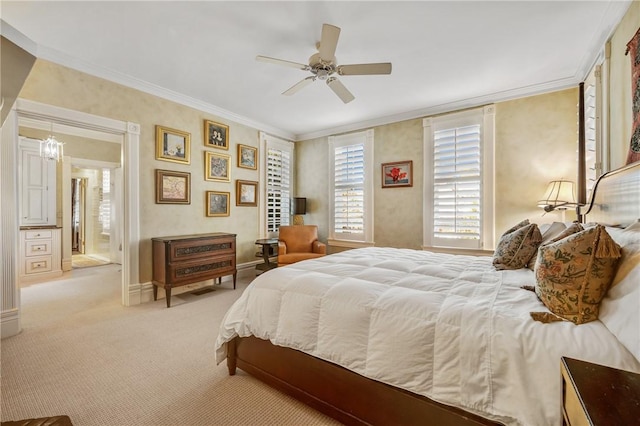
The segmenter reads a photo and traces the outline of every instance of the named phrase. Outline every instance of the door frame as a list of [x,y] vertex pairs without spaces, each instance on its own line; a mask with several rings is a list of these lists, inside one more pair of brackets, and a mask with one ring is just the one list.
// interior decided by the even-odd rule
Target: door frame
[[[122,121],[19,98],[12,112],[16,114],[15,121],[22,117],[49,122],[55,125],[74,127],[91,131],[103,132],[113,135],[119,135],[122,147],[122,219],[123,241],[122,278],[122,305],[127,306],[141,303],[141,285],[139,281],[140,210],[139,205],[139,158],[140,124]],[[18,144],[18,126],[15,125],[15,143]],[[70,217],[64,218],[68,215],[63,212],[63,220],[69,222]],[[64,167],[70,167],[70,162],[66,161]],[[16,276],[16,285],[18,281]]]

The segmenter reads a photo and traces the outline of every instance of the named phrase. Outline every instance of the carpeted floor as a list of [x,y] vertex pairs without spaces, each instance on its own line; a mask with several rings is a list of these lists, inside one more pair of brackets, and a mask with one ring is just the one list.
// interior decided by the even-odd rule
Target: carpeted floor
[[88,267],[101,266],[111,263],[104,260],[90,255],[78,254],[73,254],[72,257],[72,268],[81,268]]
[[66,414],[76,426],[91,425],[127,426],[132,425],[332,425],[336,422],[249,376],[240,370],[236,376],[228,376],[225,364],[215,365],[214,344],[218,327],[226,310],[248,285],[250,279],[240,280],[235,291],[226,283],[200,295],[185,293],[172,297],[172,307],[167,310],[164,299],[127,308],[120,305],[119,264],[73,271],[72,277],[34,285],[21,289],[23,333],[1,341],[1,421]]

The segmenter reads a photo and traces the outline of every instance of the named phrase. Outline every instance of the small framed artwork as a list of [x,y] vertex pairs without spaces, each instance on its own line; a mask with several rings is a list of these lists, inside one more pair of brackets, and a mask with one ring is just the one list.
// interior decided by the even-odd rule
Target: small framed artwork
[[257,168],[257,155],[258,151],[256,147],[254,147],[238,144],[238,151],[237,155],[238,167],[256,170]]
[[257,206],[258,186],[258,182],[252,181],[236,180],[236,206]]
[[204,120],[205,134],[205,141],[204,139],[205,146],[229,150],[229,127],[226,125],[208,120]]
[[156,204],[190,204],[190,173],[156,169]]
[[156,159],[158,160],[175,162],[179,163],[190,164],[190,133],[157,125],[156,128]]
[[230,194],[229,192],[206,191],[206,217],[222,217],[229,216],[230,208],[229,206]]
[[409,161],[405,161],[390,163],[382,163],[382,188],[403,187],[413,187],[412,162],[411,160]]
[[230,182],[230,165],[231,156],[227,155],[210,152],[206,152],[205,159],[205,180],[212,181],[221,181]]

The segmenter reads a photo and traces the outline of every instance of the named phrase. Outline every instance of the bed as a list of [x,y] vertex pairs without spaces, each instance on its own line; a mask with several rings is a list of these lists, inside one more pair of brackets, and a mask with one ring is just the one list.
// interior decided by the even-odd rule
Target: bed
[[640,282],[640,232],[634,224],[629,231],[621,228],[640,219],[640,162],[606,174],[598,182],[585,220],[605,224],[622,247],[623,256],[614,282],[623,281],[611,289],[601,305],[600,320],[577,325],[567,321],[545,324],[532,320],[530,313],[546,309],[535,294],[520,287],[536,283],[531,269],[496,271],[489,257],[462,256],[413,250],[375,247],[351,250],[271,270],[255,279],[225,315],[216,342],[216,362],[226,360],[230,375],[241,369],[346,424],[521,425],[561,425],[561,399],[560,356],[567,356],[640,373],[640,291],[635,283]]

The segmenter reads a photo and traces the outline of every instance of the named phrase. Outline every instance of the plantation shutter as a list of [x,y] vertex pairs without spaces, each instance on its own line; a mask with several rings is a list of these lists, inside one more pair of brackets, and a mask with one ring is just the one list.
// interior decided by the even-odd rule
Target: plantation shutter
[[365,169],[364,143],[335,147],[334,158],[335,165],[334,176],[334,234],[364,234],[364,217],[365,212],[364,197]]
[[278,232],[280,225],[290,225],[291,169],[291,151],[280,149],[270,146],[267,150],[267,193],[266,198],[267,208],[266,223],[268,233]]
[[592,190],[598,177],[597,164],[596,116],[596,88],[595,81],[585,83],[584,92],[585,122],[585,154],[586,190],[587,200],[589,200],[591,195]]
[[433,160],[433,240],[436,245],[478,247],[480,242],[482,226],[481,219],[482,212],[481,205],[481,160],[482,156],[481,147],[481,127],[478,123],[465,126],[438,130],[434,131]]

